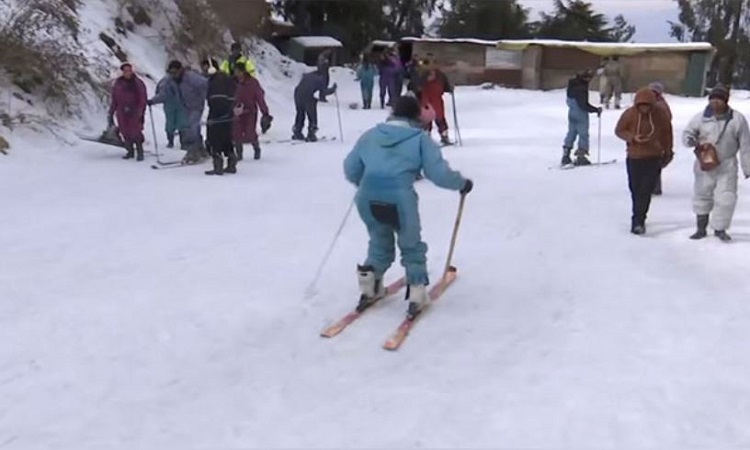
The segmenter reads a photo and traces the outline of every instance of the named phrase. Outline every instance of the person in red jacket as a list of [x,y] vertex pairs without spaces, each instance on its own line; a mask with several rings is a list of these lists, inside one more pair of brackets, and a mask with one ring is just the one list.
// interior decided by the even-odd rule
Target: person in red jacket
[[[450,145],[451,143],[448,137],[448,125],[445,116],[445,108],[443,98],[443,94],[453,92],[453,88],[444,72],[438,69],[434,59],[428,57],[422,63],[419,78],[415,84],[414,88],[419,99],[423,107],[430,105],[434,111],[436,116],[435,120],[440,136],[440,140],[443,145]],[[426,128],[429,133],[432,129],[431,122]]]
[[238,161],[243,159],[243,143],[250,143],[254,150],[254,159],[260,159],[261,153],[256,126],[257,122],[258,110],[262,113],[261,128],[264,134],[270,127],[272,118],[265,100],[264,92],[258,80],[248,73],[243,63],[238,62],[235,66],[235,77],[237,82],[235,94],[235,107],[241,110],[240,114],[235,116],[233,130],[233,136]]
[[117,119],[118,130],[124,142],[127,153],[122,159],[132,159],[137,151],[137,161],[142,161],[144,157],[143,143],[144,139],[143,130],[145,113],[147,102],[147,93],[145,85],[141,79],[136,76],[130,63],[125,62],[120,67],[122,74],[115,82],[112,89],[108,120],[110,128],[114,125],[114,119]]

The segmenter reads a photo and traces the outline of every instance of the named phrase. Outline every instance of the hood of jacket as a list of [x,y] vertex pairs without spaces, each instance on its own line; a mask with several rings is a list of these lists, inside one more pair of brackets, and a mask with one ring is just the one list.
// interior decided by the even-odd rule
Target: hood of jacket
[[376,133],[375,138],[378,144],[387,148],[394,147],[421,134],[422,133],[422,129],[414,127],[406,121],[392,120],[385,123],[378,124],[376,127]]
[[644,104],[649,105],[653,107],[656,103],[657,99],[657,95],[652,89],[648,88],[640,88],[636,93],[634,101],[634,105],[640,105]]

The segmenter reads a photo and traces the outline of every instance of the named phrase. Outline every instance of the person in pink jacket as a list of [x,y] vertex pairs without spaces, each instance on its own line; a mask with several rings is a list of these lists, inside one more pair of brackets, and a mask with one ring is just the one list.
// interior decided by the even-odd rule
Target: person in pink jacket
[[254,150],[254,159],[260,159],[261,153],[256,126],[257,122],[258,110],[262,113],[261,122],[261,129],[264,134],[270,127],[273,118],[270,114],[265,99],[264,91],[257,79],[247,73],[243,63],[236,63],[234,75],[237,81],[235,95],[235,107],[241,111],[239,115],[235,115],[233,130],[233,138],[238,161],[243,159],[243,143],[250,143]]
[[112,89],[108,120],[109,127],[113,126],[116,117],[119,132],[124,142],[127,153],[122,159],[132,159],[137,152],[137,161],[142,161],[144,157],[143,144],[144,140],[143,129],[145,112],[147,104],[147,93],[145,85],[141,79],[136,76],[130,63],[125,62],[120,67],[122,74],[115,82]]

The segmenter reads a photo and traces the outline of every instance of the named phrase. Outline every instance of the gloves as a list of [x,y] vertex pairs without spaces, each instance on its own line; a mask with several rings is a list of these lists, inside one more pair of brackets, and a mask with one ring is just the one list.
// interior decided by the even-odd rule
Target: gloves
[[693,147],[698,145],[698,141],[696,137],[691,135],[690,135],[686,137],[685,142],[686,142],[688,146]]
[[469,193],[473,188],[473,184],[472,180],[468,179],[467,179],[463,187],[460,191],[460,194],[465,195]]
[[596,113],[598,117],[600,117],[603,111],[603,108],[602,107],[598,107],[596,110]]
[[147,99],[146,103],[148,107],[149,106],[152,106],[154,103],[152,99]]
[[662,155],[661,160],[661,167],[663,168],[667,167],[670,164],[674,157],[674,153],[671,149]]
[[260,121],[261,129],[262,134],[264,134],[270,129],[273,119],[273,117],[269,115],[266,115],[262,116]]

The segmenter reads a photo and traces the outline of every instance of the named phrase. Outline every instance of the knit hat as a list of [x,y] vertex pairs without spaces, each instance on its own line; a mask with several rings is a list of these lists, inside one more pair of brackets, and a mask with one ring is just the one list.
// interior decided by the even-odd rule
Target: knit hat
[[648,87],[653,91],[659,94],[663,94],[664,92],[664,85],[660,82],[656,81],[651,83],[650,83]]
[[728,102],[729,98],[729,90],[722,85],[715,85],[711,90],[709,96],[709,100],[713,98],[720,99],[724,101],[724,102]]
[[130,67],[132,70],[132,65],[131,63],[126,61],[127,62],[122,62],[120,66],[120,70],[124,70],[126,67]]
[[174,70],[178,70],[182,68],[183,67],[180,61],[176,60],[171,60],[167,68],[168,71]]

